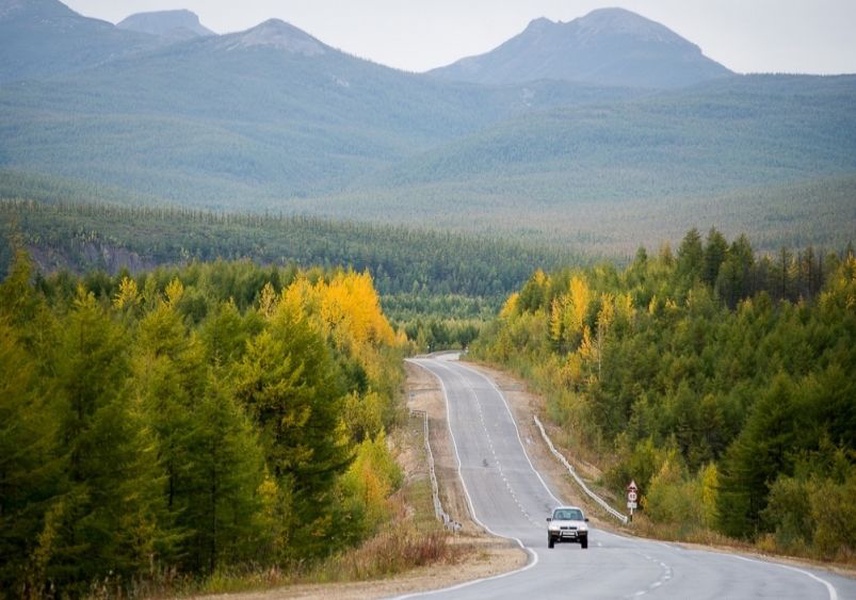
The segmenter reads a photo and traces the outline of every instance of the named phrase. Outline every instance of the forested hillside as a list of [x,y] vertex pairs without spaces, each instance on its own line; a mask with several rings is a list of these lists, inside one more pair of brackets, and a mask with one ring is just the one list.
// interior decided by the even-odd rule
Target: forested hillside
[[0,64],[0,86],[12,82],[80,71],[108,60],[154,49],[163,43],[153,37],[119,29],[104,21],[84,17],[76,13],[63,4],[53,0],[0,0],[0,44],[3,50],[4,59]]
[[402,480],[385,439],[385,432],[401,416],[400,393],[404,340],[387,324],[369,275],[341,270],[261,268],[248,263],[220,263],[159,270],[141,275],[78,279],[67,275],[42,279],[34,286],[29,259],[19,251],[11,273],[0,285],[0,440],[0,597],[80,597],[94,581],[114,597],[141,592],[148,581],[305,563],[362,541],[391,516],[387,499]]
[[654,255],[641,248],[632,264],[622,270],[611,265],[546,273],[539,271],[507,301],[495,326],[474,344],[471,354],[515,368],[548,395],[548,417],[562,429],[563,443],[606,468],[603,483],[619,496],[630,480],[641,487],[643,515],[657,524],[657,533],[698,539],[711,531],[754,541],[766,549],[830,559],[849,559],[856,550],[856,516],[851,499],[856,491],[856,370],[856,259],[852,247],[838,254],[813,248],[756,256],[748,239],[742,236],[730,242],[713,228],[704,239],[696,229],[688,232],[675,253],[667,245]]
[[[191,40],[167,46],[156,51],[106,63],[77,74],[0,86],[0,147],[4,167],[110,185],[187,206],[246,211],[287,209],[288,198],[314,196],[338,190],[366,175],[401,158],[514,115],[540,108],[588,101],[593,95],[606,98],[627,97],[625,90],[601,90],[560,81],[529,84],[530,97],[524,97],[518,88],[493,88],[447,83],[398,71],[344,54],[283,22],[269,21],[246,32]],[[292,51],[288,47],[310,47],[312,52]]]
[[[428,215],[427,204],[435,208],[439,222],[448,227],[490,227],[518,235],[525,231],[543,239],[583,241],[602,252],[632,253],[638,245],[655,245],[664,239],[677,243],[688,228],[717,226],[734,236],[747,232],[756,239],[782,233],[772,246],[792,245],[795,236],[805,236],[805,243],[847,244],[856,221],[853,175],[856,170],[856,114],[849,100],[854,96],[856,79],[850,77],[822,79],[807,93],[808,78],[755,76],[725,80],[680,91],[630,100],[542,111],[513,119],[401,162],[366,183],[368,191],[313,201],[314,208],[332,216],[354,214],[349,204],[357,200],[362,214],[414,220]],[[295,208],[308,211],[309,201],[295,200]]]
[[[583,242],[598,253],[631,255],[637,246],[677,240],[690,227],[718,226],[732,236],[747,232],[760,242],[770,218],[781,235],[773,245],[790,245],[797,234],[816,244],[839,245],[853,224],[853,178],[856,171],[856,76],[734,75],[703,57],[696,46],[653,22],[621,10],[598,11],[571,24],[535,21],[530,32],[511,41],[497,61],[517,74],[499,85],[452,81],[430,74],[405,73],[345,54],[289,24],[272,19],[242,32],[177,41],[122,30],[72,13],[55,0],[34,3],[6,2],[12,7],[0,16],[0,29],[11,32],[27,23],[27,35],[0,35],[0,46],[13,66],[33,62],[24,75],[0,74],[0,168],[5,176],[61,179],[117,202],[135,206],[172,204],[197,210],[315,216],[340,220],[451,227],[458,231],[548,241],[560,245]],[[793,214],[798,206],[812,206],[794,223],[775,220],[782,213]],[[596,56],[578,54],[582,39]],[[804,197],[784,203],[795,189]],[[719,205],[737,196],[725,212]],[[79,56],[89,41],[91,55]]]
[[[507,294],[527,278],[533,267],[550,268],[559,264],[581,260],[569,251],[501,240],[494,237],[467,236],[434,230],[333,221],[310,217],[216,213],[175,208],[130,208],[101,205],[0,200],[0,217],[5,225],[1,233],[21,235],[21,241],[37,251],[40,268],[46,273],[65,268],[77,272],[100,269],[112,274],[124,267],[132,270],[191,261],[249,259],[262,264],[291,264],[327,267],[350,267],[360,271],[369,269],[381,294],[417,293],[458,294],[491,298]],[[9,257],[9,249],[0,267],[5,271]]]
[[[0,200],[0,275],[4,274],[14,255],[10,238],[28,248],[41,275],[65,270],[91,278],[114,275],[122,271],[133,273],[164,266],[224,260],[246,260],[258,265],[335,268],[344,267],[371,274],[387,316],[424,349],[466,345],[499,308],[505,296],[524,282],[534,268],[552,269],[561,264],[579,264],[588,259],[565,249],[499,239],[400,226],[335,222],[319,218],[215,213],[173,208],[126,208],[106,205]],[[57,193],[50,187],[44,195]]]

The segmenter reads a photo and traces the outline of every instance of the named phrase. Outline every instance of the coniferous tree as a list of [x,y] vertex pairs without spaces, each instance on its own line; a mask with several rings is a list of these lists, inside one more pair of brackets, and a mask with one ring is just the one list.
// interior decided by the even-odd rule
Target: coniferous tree
[[717,281],[720,270],[727,258],[728,250],[728,244],[724,236],[713,227],[708,234],[704,248],[704,268],[702,274],[702,281],[709,286],[713,287]]
[[94,295],[81,287],[61,339],[52,391],[59,414],[58,450],[65,466],[60,495],[55,498],[52,508],[56,528],[47,575],[73,593],[79,592],[79,584],[110,573],[129,578],[148,566],[154,550],[166,537],[157,519],[161,516],[160,495],[155,492],[157,470],[136,416],[131,413],[127,383],[129,368],[127,342],[122,330],[95,300]]
[[680,245],[677,253],[676,276],[681,283],[684,289],[691,287],[698,280],[703,277],[705,268],[704,257],[704,250],[701,235],[697,229],[693,227],[684,237]]
[[249,341],[247,351],[235,373],[235,395],[251,416],[259,430],[267,465],[279,488],[282,508],[287,517],[289,552],[292,556],[310,555],[325,551],[324,533],[333,529],[329,511],[335,479],[347,466],[351,457],[341,419],[345,393],[338,370],[320,332],[312,326],[298,298],[265,301],[263,296],[261,309],[268,319],[266,329]]
[[133,392],[155,442],[158,463],[163,471],[162,491],[170,522],[181,542],[176,550],[192,569],[200,567],[201,561],[196,544],[200,526],[193,518],[192,506],[195,492],[201,486],[193,452],[202,424],[195,417],[195,405],[204,398],[207,382],[207,374],[202,346],[188,333],[177,310],[177,304],[183,292],[183,287],[176,279],[167,286],[166,297],[151,296],[147,303],[152,309],[142,317],[138,325],[132,363],[134,376]]
[[61,464],[56,457],[56,433],[58,426],[56,416],[37,383],[37,365],[35,359],[24,348],[15,330],[0,316],[0,589],[7,590],[10,596],[35,594],[36,590],[23,591],[38,578],[32,569],[37,567],[28,560],[35,549],[37,538],[42,529],[42,517],[59,491],[57,487]]
[[720,268],[715,283],[715,288],[720,296],[730,308],[735,309],[739,302],[755,293],[755,284],[753,275],[754,269],[754,253],[745,235],[741,235],[737,240],[732,243]]
[[219,382],[212,380],[203,397],[196,399],[192,411],[197,427],[189,441],[188,453],[192,456],[193,472],[188,484],[186,509],[179,519],[193,534],[187,540],[185,546],[198,570],[211,573],[219,567],[254,561],[264,565],[274,558],[260,553],[256,550],[269,548],[271,534],[257,518],[262,509],[262,500],[258,492],[264,481],[264,462],[262,450],[250,420]]

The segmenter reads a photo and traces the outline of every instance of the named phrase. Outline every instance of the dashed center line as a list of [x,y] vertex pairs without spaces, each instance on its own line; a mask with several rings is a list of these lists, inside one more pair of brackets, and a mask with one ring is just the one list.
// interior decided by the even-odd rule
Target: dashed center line
[[673,577],[673,570],[669,565],[647,554],[640,555],[645,559],[658,564],[661,570],[661,575],[659,579],[649,585],[647,589],[638,591],[626,597],[629,598],[640,598],[658,589],[670,581]]

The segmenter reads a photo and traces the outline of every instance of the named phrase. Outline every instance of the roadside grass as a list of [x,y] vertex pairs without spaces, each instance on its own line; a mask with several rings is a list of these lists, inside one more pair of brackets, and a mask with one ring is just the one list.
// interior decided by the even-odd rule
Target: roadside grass
[[794,561],[798,564],[810,563],[822,568],[828,569],[842,573],[849,577],[856,575],[856,554],[844,548],[833,560],[812,551],[807,545],[792,545],[785,551],[772,534],[762,535],[754,543],[725,536],[710,529],[678,523],[655,523],[642,512],[635,514],[632,524],[624,529],[636,536],[673,543],[692,545],[725,553],[737,553],[763,556],[780,561]]

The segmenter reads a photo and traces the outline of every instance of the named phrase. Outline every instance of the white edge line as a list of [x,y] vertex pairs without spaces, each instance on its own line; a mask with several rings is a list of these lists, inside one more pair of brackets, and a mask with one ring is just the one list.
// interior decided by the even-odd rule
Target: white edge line
[[783,569],[795,572],[808,577],[820,583],[826,587],[829,596],[829,600],[839,600],[837,589],[828,581],[806,570],[772,561],[761,560],[738,555],[722,554],[724,556],[728,556],[743,561],[777,567]]

